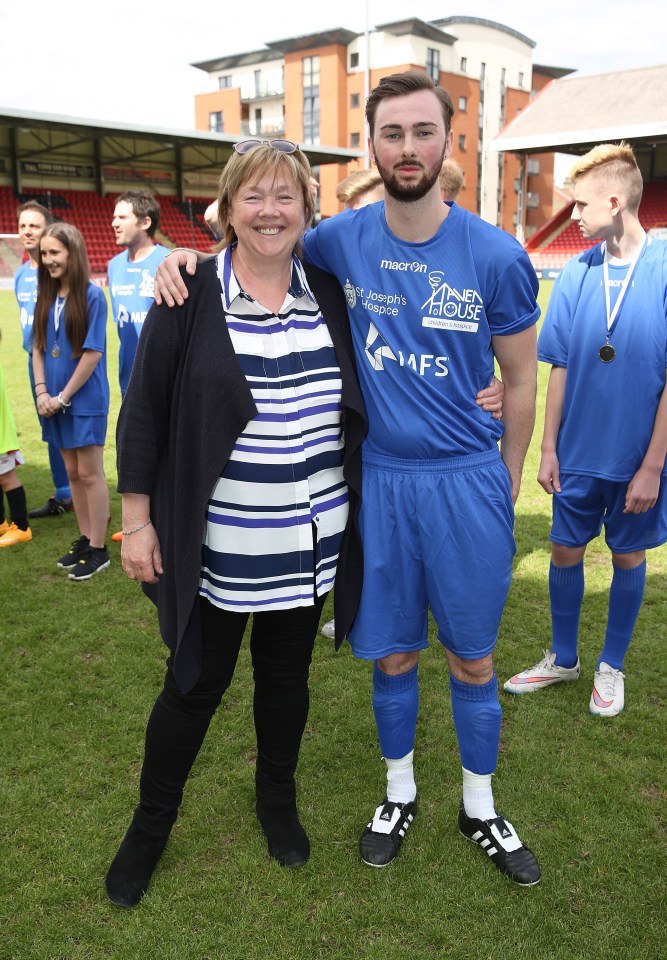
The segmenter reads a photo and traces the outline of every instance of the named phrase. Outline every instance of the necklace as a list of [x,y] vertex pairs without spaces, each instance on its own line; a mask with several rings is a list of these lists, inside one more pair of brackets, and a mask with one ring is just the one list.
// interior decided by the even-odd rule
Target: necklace
[[56,358],[60,357],[59,336],[61,324],[60,321],[65,307],[66,295],[62,297],[57,295],[54,307],[54,318],[55,338],[51,353],[52,357]]
[[604,257],[603,266],[607,328],[606,340],[599,350],[599,357],[602,363],[609,363],[613,361],[616,355],[616,350],[610,341],[618,321],[621,305],[628,289],[633,272],[648,242],[645,232],[643,242],[636,254],[629,263],[626,275],[621,285],[616,301],[612,310],[610,304],[609,269],[606,242],[603,253]]

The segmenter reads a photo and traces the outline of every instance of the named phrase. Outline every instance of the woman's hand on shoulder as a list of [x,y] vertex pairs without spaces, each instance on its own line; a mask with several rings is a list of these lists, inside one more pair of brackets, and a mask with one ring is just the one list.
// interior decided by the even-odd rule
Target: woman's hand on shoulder
[[152,524],[148,524],[146,527],[128,536],[123,537],[121,549],[121,560],[124,571],[129,579],[153,584],[158,582],[159,577],[163,572],[161,552],[157,534]]

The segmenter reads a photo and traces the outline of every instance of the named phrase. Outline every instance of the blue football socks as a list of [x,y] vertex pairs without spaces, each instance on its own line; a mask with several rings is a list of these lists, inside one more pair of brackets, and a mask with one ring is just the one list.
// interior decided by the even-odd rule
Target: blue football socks
[[604,645],[598,661],[597,670],[603,661],[615,669],[623,670],[624,658],[630,643],[643,598],[646,578],[646,561],[631,570],[614,566],[609,598],[609,609],[607,627]]
[[450,684],[453,718],[458,741],[462,767],[476,774],[492,774],[496,769],[501,720],[501,709],[498,698],[498,685],[496,672],[488,683],[479,685],[464,683],[450,675]]
[[579,622],[584,593],[584,565],[582,561],[576,565],[567,567],[559,567],[551,563],[549,573],[549,584],[552,625],[552,652],[556,654],[555,665],[568,668],[574,667],[577,661],[577,646]]

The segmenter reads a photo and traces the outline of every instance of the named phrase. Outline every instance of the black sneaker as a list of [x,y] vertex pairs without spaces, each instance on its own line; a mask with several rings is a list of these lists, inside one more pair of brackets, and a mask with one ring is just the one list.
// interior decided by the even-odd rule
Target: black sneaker
[[86,553],[77,563],[69,574],[69,579],[77,581],[87,580],[91,578],[96,574],[110,566],[110,559],[106,547],[100,548],[93,548],[89,547]]
[[528,886],[537,884],[541,876],[541,871],[538,863],[532,852],[519,839],[512,825],[502,815],[486,820],[468,817],[461,802],[458,817],[458,826],[462,835],[482,848],[501,872],[518,884]]
[[360,839],[360,851],[362,860],[369,866],[383,867],[389,864],[397,856],[405,835],[416,814],[416,801],[401,803],[389,801],[385,796],[383,803],[377,808],[373,817],[364,830]]
[[74,511],[74,507],[72,499],[66,500],[58,500],[54,497],[50,497],[47,502],[42,507],[31,510],[28,515],[30,519],[37,518],[43,518],[53,516],[57,516]]
[[73,567],[88,553],[90,540],[87,537],[82,535],[78,540],[73,541],[70,550],[57,561],[58,568],[64,568],[68,569]]

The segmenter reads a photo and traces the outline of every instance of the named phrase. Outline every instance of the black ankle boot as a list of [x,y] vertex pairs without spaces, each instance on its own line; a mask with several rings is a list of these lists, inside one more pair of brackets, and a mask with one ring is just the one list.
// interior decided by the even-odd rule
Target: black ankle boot
[[308,860],[310,853],[310,845],[309,840],[299,820],[295,803],[287,804],[273,804],[257,799],[256,804],[256,811],[258,819],[268,842],[268,849],[270,856],[283,866],[295,867],[304,865]]
[[135,906],[147,891],[154,871],[168,840],[168,836],[154,836],[148,833],[133,821],[128,830],[112,863],[106,876],[106,889],[109,899],[117,906],[127,908]]

